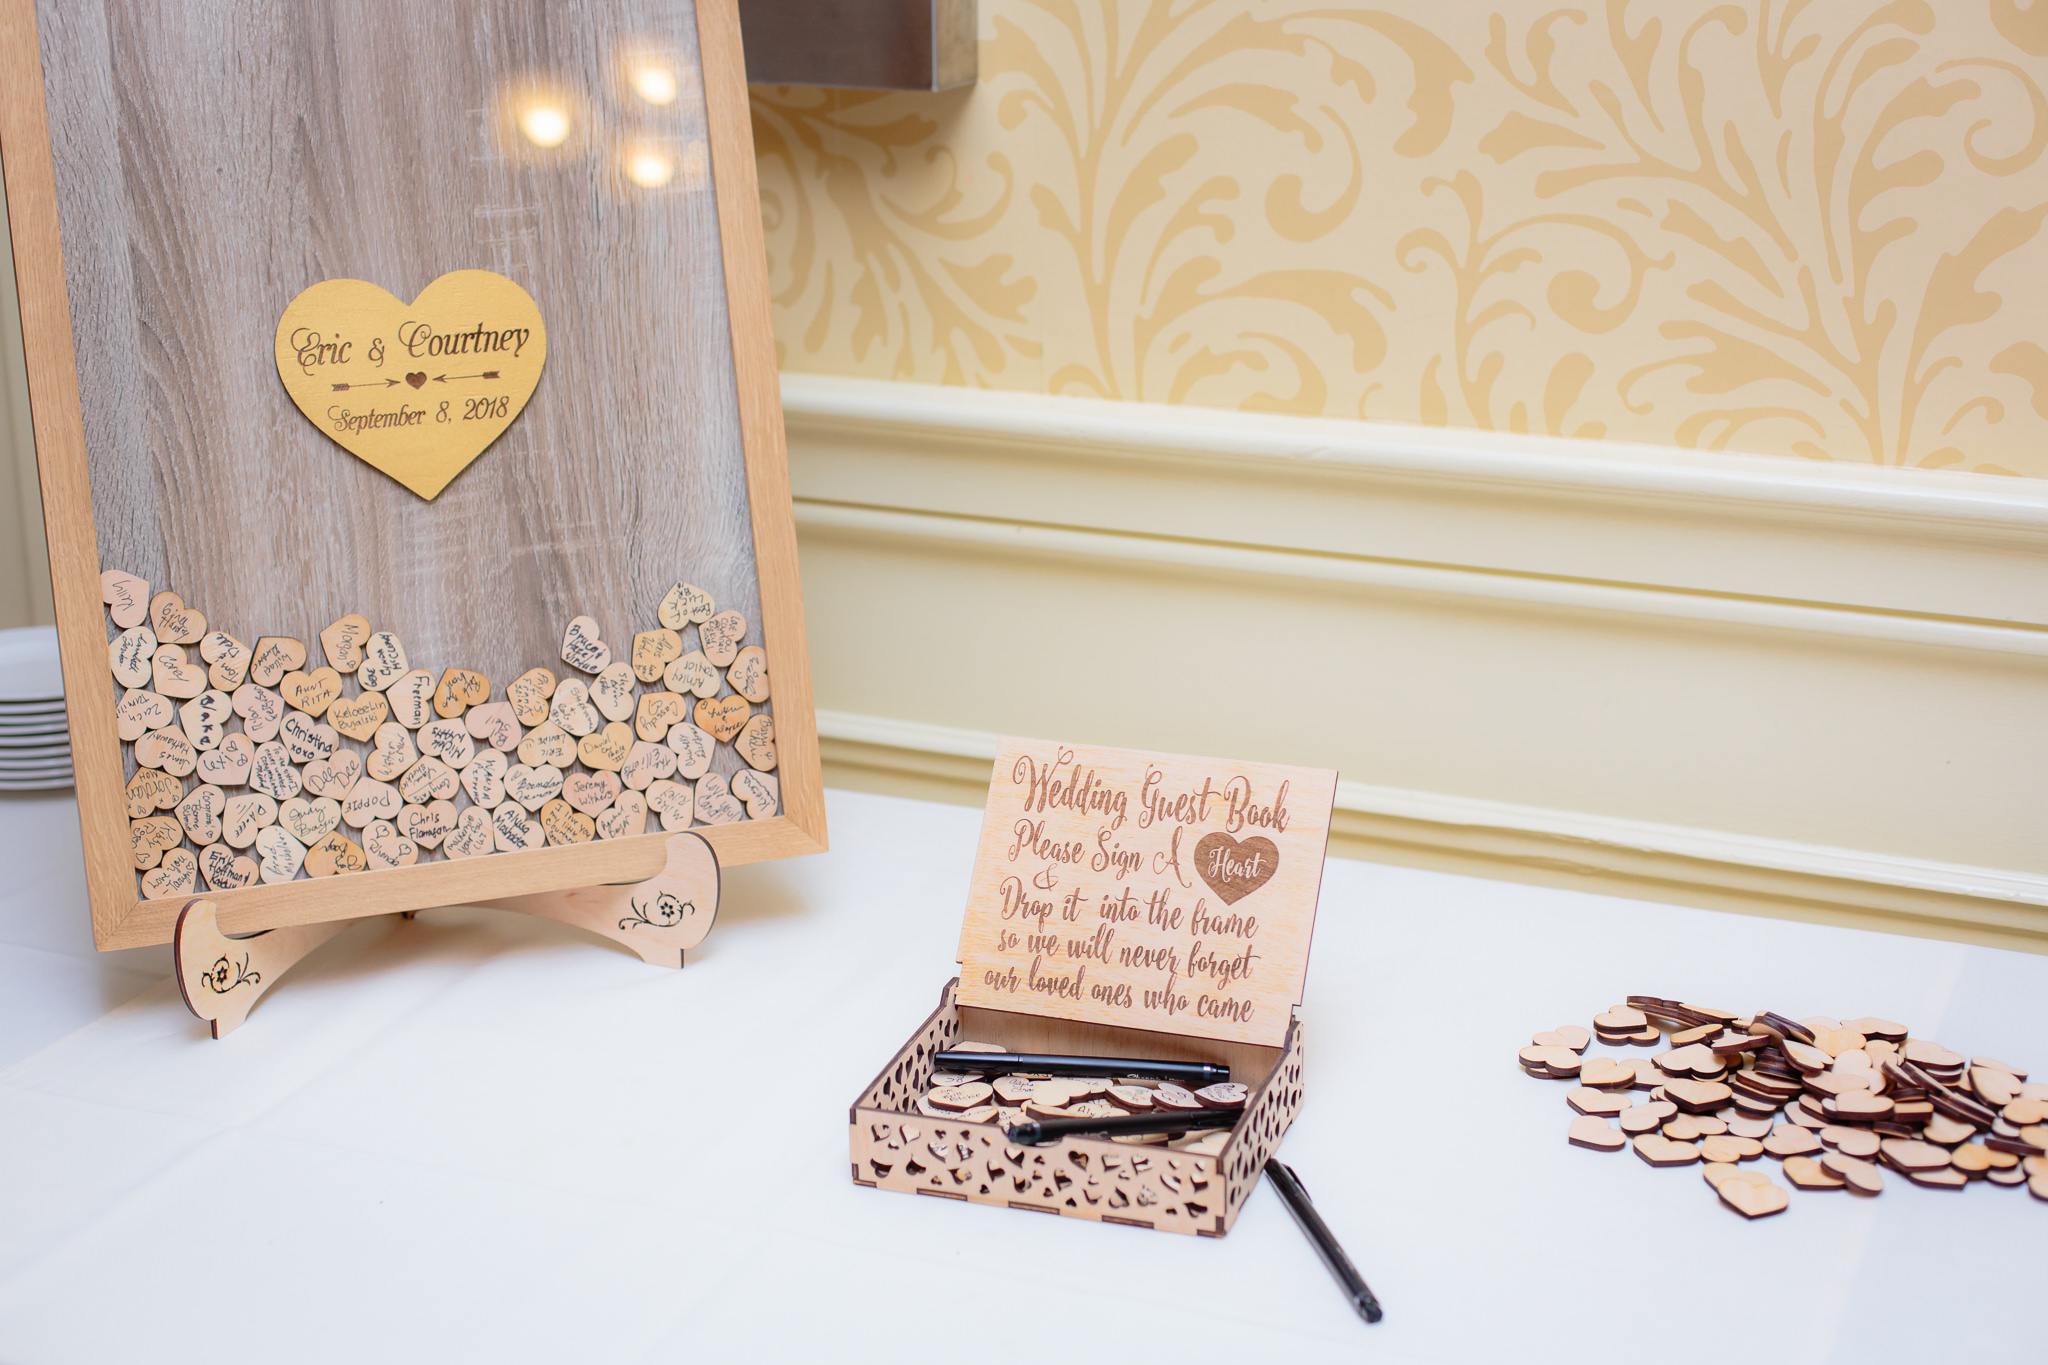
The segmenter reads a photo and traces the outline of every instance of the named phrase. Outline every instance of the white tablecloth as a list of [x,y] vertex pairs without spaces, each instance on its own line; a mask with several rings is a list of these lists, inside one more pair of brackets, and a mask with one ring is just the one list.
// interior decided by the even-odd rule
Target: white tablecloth
[[361,924],[295,969],[235,1035],[214,1043],[180,1005],[163,950],[90,956],[72,810],[60,799],[0,804],[0,844],[13,875],[0,903],[0,1098],[0,1361],[419,1361],[1188,1359],[1511,1362],[1614,1359],[1626,1348],[1662,1362],[2028,1360],[2048,1350],[2037,1305],[2048,1263],[2048,1207],[2019,1190],[1927,1191],[1895,1178],[1879,1200],[1795,1193],[1789,1212],[1751,1225],[1721,1207],[1698,1174],[1568,1147],[1563,1086],[1523,1077],[1512,1056],[1534,1028],[1580,1020],[1634,990],[1799,1015],[1886,1015],[1960,1048],[2048,1067],[2048,958],[1332,860],[1307,990],[1307,1103],[1283,1148],[1388,1309],[1377,1328],[1354,1318],[1269,1188],[1256,1192],[1229,1238],[1200,1239],[868,1191],[847,1178],[847,1105],[928,1010],[950,972],[978,818],[975,810],[833,792],[830,855],[730,873],[716,928],[680,974],[551,923],[466,909]]

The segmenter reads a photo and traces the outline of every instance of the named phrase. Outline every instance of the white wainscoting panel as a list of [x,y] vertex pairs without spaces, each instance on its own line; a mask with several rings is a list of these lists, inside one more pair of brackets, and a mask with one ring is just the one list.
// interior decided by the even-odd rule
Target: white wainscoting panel
[[789,374],[783,380],[821,730],[832,781],[980,802],[995,735],[1014,733],[1339,767],[1343,775],[1335,852],[1715,906],[2048,950],[2048,488],[2022,481],[1529,437],[1029,396]]

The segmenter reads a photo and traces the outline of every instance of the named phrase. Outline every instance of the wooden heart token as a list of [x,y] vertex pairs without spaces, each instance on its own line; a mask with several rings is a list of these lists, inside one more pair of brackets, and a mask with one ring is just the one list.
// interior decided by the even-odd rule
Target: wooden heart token
[[245,849],[254,844],[261,830],[274,825],[278,808],[275,799],[258,792],[251,792],[228,798],[222,816],[222,842],[234,849]]
[[338,698],[329,704],[324,718],[337,732],[359,741],[368,741],[391,714],[384,694],[373,690],[352,698]]
[[258,866],[253,859],[238,854],[226,844],[214,844],[199,851],[198,862],[200,875],[207,888],[214,891],[225,891],[255,884],[259,874]]
[[532,768],[522,765],[513,765],[506,773],[504,785],[509,798],[530,812],[536,811],[559,795],[563,788],[564,774],[558,769],[551,766]]
[[1805,1155],[1790,1155],[1785,1158],[1782,1169],[1788,1181],[1796,1188],[1803,1190],[1838,1190],[1844,1187],[1845,1181],[1825,1168],[1820,1161]]
[[333,667],[322,667],[310,673],[296,672],[288,673],[280,680],[277,691],[289,706],[316,718],[321,717],[342,692],[341,678]]
[[299,769],[292,764],[289,753],[280,741],[272,740],[259,745],[252,764],[249,785],[258,791],[280,801],[296,796],[303,787]]
[[149,730],[158,729],[174,723],[175,712],[170,700],[156,693],[137,688],[130,688],[115,706],[118,736],[124,741],[133,742]]
[[341,447],[430,501],[514,422],[535,391],[547,354],[545,328],[535,300],[513,280],[491,271],[464,268],[438,277],[408,304],[373,283],[352,279],[327,279],[301,292],[285,308],[276,328],[275,361],[285,389],[304,416]]
[[353,750],[340,750],[327,759],[315,760],[306,764],[301,771],[303,789],[316,797],[326,796],[339,799],[347,795],[361,777],[364,767],[362,757]]
[[995,1093],[993,1087],[985,1082],[973,1082],[966,1085],[939,1087],[927,1092],[926,1098],[937,1108],[957,1112],[973,1108],[988,1103]]
[[614,721],[606,724],[601,732],[584,737],[578,744],[578,757],[587,768],[616,772],[621,769],[636,742],[631,727],[621,722]]
[[124,789],[128,816],[132,819],[146,818],[158,811],[173,809],[182,798],[183,788],[181,782],[160,770],[140,767]]
[[737,695],[729,695],[724,697],[699,700],[694,709],[694,724],[720,741],[729,742],[739,733],[750,717],[750,707],[746,699]]
[[149,583],[138,576],[117,569],[104,570],[101,576],[102,601],[108,608],[110,617],[116,626],[126,629],[136,626],[146,619],[149,595]]
[[371,634],[363,645],[363,660],[357,671],[358,684],[368,692],[381,692],[408,672],[409,665],[404,647],[395,633],[383,631]]
[[192,852],[183,848],[174,848],[164,854],[161,862],[153,869],[144,873],[141,879],[142,894],[147,899],[168,899],[192,894],[198,867],[197,859]]
[[232,713],[231,700],[227,694],[208,688],[179,708],[181,728],[196,750],[205,751],[217,748],[227,737],[226,724]]
[[255,846],[259,861],[259,875],[265,885],[289,882],[295,878],[304,865],[305,847],[280,826],[272,825],[259,831],[255,840]]
[[444,671],[434,691],[433,702],[435,713],[444,718],[460,717],[471,706],[480,705],[488,699],[490,691],[489,681],[482,674],[469,669],[449,668]]
[[279,739],[294,762],[305,763],[332,756],[339,747],[339,736],[332,727],[314,720],[304,712],[288,711],[280,726]]
[[433,675],[424,669],[414,669],[405,674],[385,689],[383,694],[391,710],[392,719],[408,730],[418,729],[436,716],[433,704],[436,687]]
[[774,775],[743,768],[734,774],[729,781],[730,791],[746,805],[748,818],[756,820],[771,818],[779,808],[779,785]]
[[657,607],[657,616],[662,626],[679,633],[687,624],[707,622],[717,610],[712,596],[696,586],[679,581],[670,588]]
[[493,749],[479,755],[460,770],[462,787],[476,805],[492,809],[503,803],[505,796],[505,778],[511,766],[505,755]]
[[766,650],[758,646],[750,646],[740,650],[727,671],[727,680],[736,692],[756,704],[766,703],[770,697]]
[[723,775],[714,772],[705,774],[695,785],[695,813],[698,820],[706,824],[736,823],[746,818],[741,802],[733,796]]
[[644,796],[648,808],[660,815],[663,831],[687,830],[693,822],[695,796],[693,786],[685,782],[658,780],[651,784]]
[[760,771],[773,770],[777,765],[777,752],[773,717],[767,714],[760,714],[752,717],[743,728],[734,743],[737,751],[749,766]]
[[640,681],[651,684],[661,680],[668,664],[684,653],[681,637],[676,630],[666,627],[635,634],[632,641],[631,670]]
[[641,739],[635,741],[618,774],[628,788],[644,791],[653,781],[673,776],[677,767],[677,754],[666,746]]
[[1746,1218],[1754,1219],[1782,1212],[1789,1206],[1789,1195],[1760,1172],[1737,1172],[1720,1181],[1715,1188],[1722,1202]]
[[709,662],[720,668],[728,667],[734,662],[747,631],[747,621],[739,612],[730,610],[716,614],[699,625],[700,648]]
[[353,829],[363,829],[373,821],[390,821],[398,815],[404,804],[395,787],[366,776],[356,782],[341,804],[342,818]]
[[135,741],[134,756],[138,765],[161,770],[175,777],[190,776],[196,767],[196,752],[187,738],[178,729],[166,728],[145,733]]
[[612,657],[610,647],[601,640],[599,627],[594,618],[585,615],[574,617],[565,629],[561,647],[561,657],[564,662],[584,673],[595,675],[601,672],[610,664]]
[[598,813],[595,820],[599,838],[612,839],[631,837],[643,833],[649,807],[645,796],[640,792],[628,791],[621,793],[610,807]]
[[581,679],[566,678],[557,685],[550,704],[549,719],[567,734],[579,738],[591,735],[604,723],[603,717],[590,702],[588,687]]
[[151,657],[151,688],[165,697],[184,699],[194,697],[206,689],[209,681],[204,667],[190,663],[184,650],[176,644],[160,644]]
[[407,805],[393,823],[400,834],[424,849],[437,849],[455,827],[457,816],[456,807],[448,799],[436,799],[421,805]]
[[555,694],[556,680],[552,672],[544,668],[533,668],[522,675],[507,687],[507,699],[512,705],[519,721],[526,726],[537,726],[549,717],[548,701]]
[[362,849],[371,870],[387,870],[411,865],[417,861],[420,850],[415,842],[404,837],[392,822],[380,819],[372,821],[364,828]]
[[497,701],[471,707],[462,719],[472,737],[482,740],[498,751],[511,751],[518,746],[523,733],[514,710],[508,701]]
[[[393,781],[417,766],[420,760],[412,735],[403,725],[393,721],[387,721],[376,730],[366,768],[370,776],[380,781]],[[432,759],[437,768],[444,772],[452,772],[440,759]]]
[[297,638],[264,636],[257,639],[249,671],[249,679],[261,687],[274,688],[287,673],[301,668],[308,658],[305,643]]
[[671,727],[665,742],[678,755],[677,777],[693,781],[708,772],[714,749],[713,737],[689,721],[681,721]]
[[209,680],[213,687],[229,693],[247,680],[248,669],[253,656],[249,648],[224,631],[212,631],[202,638],[199,645],[201,657],[209,666]]
[[349,614],[337,620],[319,632],[319,637],[328,667],[342,674],[354,674],[363,662],[363,647],[372,632],[369,621],[361,614]]
[[150,600],[148,621],[159,642],[182,645],[198,643],[207,632],[206,618],[197,611],[187,608],[181,596],[175,592],[164,590]]
[[1674,1141],[1659,1134],[1645,1133],[1633,1138],[1633,1145],[1637,1155],[1650,1165],[1660,1167],[1687,1165],[1699,1160],[1700,1149],[1693,1144]]
[[539,819],[550,846],[562,846],[591,841],[596,835],[596,823],[590,816],[574,810],[566,801],[559,798],[547,802],[539,811]]
[[668,690],[679,694],[688,693],[700,698],[708,698],[717,695],[721,681],[721,673],[705,656],[700,649],[686,654],[669,665],[664,674],[664,682]]
[[544,829],[538,820],[515,801],[507,800],[492,811],[490,822],[496,848],[500,852],[517,852],[543,847],[546,841]]
[[304,865],[307,875],[314,878],[353,874],[369,870],[369,863],[361,847],[337,830],[330,833],[307,850]]
[[444,718],[431,721],[419,729],[416,738],[417,747],[422,753],[433,755],[458,771],[465,770],[476,755],[475,743],[462,720],[457,718]]
[[575,761],[576,753],[576,742],[550,720],[546,720],[544,711],[542,723],[523,738],[517,747],[517,756],[520,762],[530,766],[545,764],[566,768]]
[[641,693],[637,703],[634,723],[636,736],[650,742],[660,742],[664,740],[671,726],[687,717],[690,709],[679,695],[665,690]]
[[153,657],[158,647],[158,642],[152,629],[146,625],[138,625],[123,631],[108,643],[109,665],[114,678],[126,688],[137,689],[150,687],[153,672]]
[[598,673],[589,685],[591,702],[607,720],[625,722],[633,713],[636,699],[635,674],[630,665],[621,660],[608,665]]
[[461,811],[452,830],[445,838],[445,851],[451,859],[466,859],[488,855],[496,851],[495,836],[489,812],[481,805],[472,805]]
[[166,850],[178,847],[183,839],[183,829],[179,820],[169,816],[155,815],[132,820],[130,829],[131,852],[136,870],[143,870],[157,866]]
[[309,798],[295,797],[281,803],[278,808],[278,825],[304,846],[311,847],[337,828],[341,821],[341,805],[332,797]]
[[261,744],[276,737],[286,708],[280,694],[263,685],[253,681],[244,684],[231,695],[231,702],[235,713],[243,719],[243,732],[254,743]]

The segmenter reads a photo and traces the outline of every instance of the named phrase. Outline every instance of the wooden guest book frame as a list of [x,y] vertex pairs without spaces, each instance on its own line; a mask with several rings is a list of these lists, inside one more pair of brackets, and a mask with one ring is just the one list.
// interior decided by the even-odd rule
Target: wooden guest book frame
[[[868,1187],[1206,1236],[1225,1235],[1302,1104],[1303,1031],[1299,1019],[1337,772],[1006,738],[999,746],[963,925],[960,976],[942,987],[937,1007],[855,1101],[849,1113],[852,1179]],[[1002,1124],[916,1110],[932,1079],[934,1054],[966,1040],[1013,1052],[1220,1063],[1251,1093],[1222,1150],[1209,1154],[1077,1134],[1038,1147],[1012,1144]],[[1207,876],[1196,859],[1218,852],[1228,859]]]
[[[103,568],[141,573],[240,637],[267,632],[305,639],[357,609],[402,638],[417,666],[486,669],[496,698],[521,670],[542,665],[568,677],[556,649],[570,618],[592,610],[618,652],[653,625],[662,588],[723,545],[734,568],[724,594],[752,607],[772,682],[780,813],[697,829],[725,866],[823,850],[825,820],[742,54],[734,0],[474,1],[447,6],[277,0],[221,15],[133,0],[69,7],[27,0],[0,0],[0,135],[95,937],[102,950],[169,941],[187,898],[139,899],[101,591]],[[477,266],[521,277],[549,321],[548,369],[524,414],[432,503],[420,502],[320,434],[280,388],[269,339],[287,302],[323,278],[365,278],[408,300],[443,273]],[[205,893],[227,935],[655,878],[667,867],[672,834],[641,835]],[[596,144],[607,126],[597,72],[623,59],[594,53],[636,26],[681,54],[684,104],[701,96],[701,142],[665,144],[687,176],[660,205],[630,200],[625,155]],[[476,108],[474,86],[510,80],[523,60],[530,80],[562,83],[587,163],[581,180],[543,182],[540,172],[485,164],[504,112]],[[647,339],[636,360],[588,378],[604,343],[598,298],[694,311],[688,333]],[[472,563],[404,564],[435,515],[477,519]],[[210,559],[193,541],[258,541],[303,601],[232,567],[250,560],[230,542]],[[396,91],[375,81],[436,43],[450,77]],[[352,195],[337,203],[334,164],[369,147],[402,147],[397,128],[417,131],[418,153],[345,168]],[[238,85],[211,57],[225,45],[258,53],[248,24],[276,39]],[[202,420],[215,400],[244,414],[232,445],[211,446]],[[293,240],[268,246],[232,212],[237,192]],[[186,352],[210,347],[221,390],[201,393]],[[105,417],[139,387],[155,406],[121,424]],[[453,187],[438,199],[412,160],[433,163]],[[701,488],[696,465],[717,459],[725,485]],[[95,214],[59,221],[84,184]],[[123,536],[158,563],[120,563]],[[193,221],[217,192],[225,208],[216,224]],[[505,198],[487,202],[465,188],[489,183]]]

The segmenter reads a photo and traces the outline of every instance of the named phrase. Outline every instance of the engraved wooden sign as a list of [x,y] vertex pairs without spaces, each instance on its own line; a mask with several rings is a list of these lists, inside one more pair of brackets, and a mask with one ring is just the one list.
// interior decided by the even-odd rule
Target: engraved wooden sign
[[275,343],[277,370],[286,390],[301,412],[336,443],[429,501],[512,424],[533,394],[546,359],[546,333],[537,303],[516,282],[492,271],[470,269],[442,274],[408,305],[376,285],[353,279],[325,280],[297,294],[279,320]]
[[1025,1014],[1279,1047],[1302,994],[1335,790],[1335,771],[1006,738],[999,749],[974,868],[960,949],[960,1003]]

